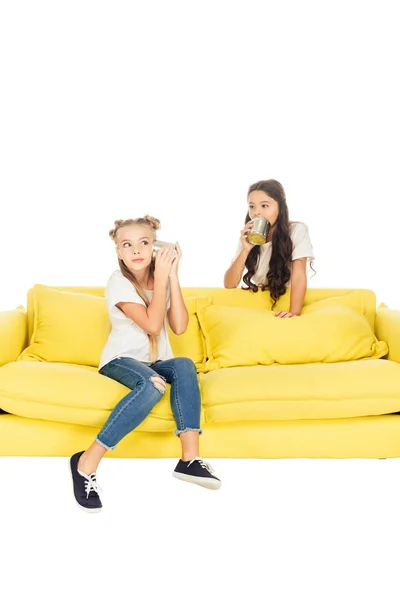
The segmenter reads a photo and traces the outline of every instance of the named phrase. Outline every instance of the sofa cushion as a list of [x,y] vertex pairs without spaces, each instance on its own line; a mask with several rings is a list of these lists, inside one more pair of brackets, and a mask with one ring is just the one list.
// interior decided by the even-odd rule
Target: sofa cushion
[[205,346],[205,342],[203,334],[201,330],[197,315],[198,312],[210,304],[211,298],[205,297],[203,298],[184,298],[185,303],[189,316],[188,326],[184,334],[179,335],[175,335],[169,327],[168,334],[172,350],[175,357],[186,357],[192,359],[195,364],[198,371],[200,372],[203,370],[206,359]]
[[376,339],[366,318],[347,306],[330,304],[318,307],[300,316],[287,319],[278,319],[272,312],[261,309],[229,307],[211,305],[199,311],[198,316],[205,338],[208,359],[204,371],[236,366],[283,364],[295,364],[350,361],[365,358],[378,358],[386,355],[388,351],[387,344]]
[[[7,364],[0,368],[0,405],[5,411],[23,417],[83,425],[87,425],[99,428],[105,423],[113,408],[129,391],[127,387],[97,372],[95,368],[78,365],[22,361]],[[167,391],[145,420],[138,426],[137,430],[150,432],[163,431],[174,431],[176,427],[170,404],[170,386],[167,384]]]
[[301,314],[304,315],[326,308],[340,306],[344,306],[352,309],[367,319],[372,331],[374,331],[374,320],[369,319],[369,302],[367,302],[367,298],[369,299],[364,290],[354,290],[347,293],[322,299],[303,306]]
[[378,308],[376,313],[375,328],[376,333],[379,338],[385,340],[388,345],[389,350],[387,359],[400,363],[400,310],[390,309],[386,304],[381,303]]
[[206,423],[248,422],[282,420],[315,419],[331,419],[388,414],[400,411],[400,364],[385,360],[367,360],[331,364],[285,365],[260,366],[227,368],[200,375],[200,383]]
[[[87,365],[98,367],[100,356],[110,331],[110,324],[104,297],[83,293],[67,291],[38,284],[33,287],[33,320],[30,344],[21,354],[18,360],[43,361]],[[210,302],[207,298],[189,298],[184,300],[188,309],[189,317],[188,328],[184,334],[177,336],[169,328],[169,337],[174,355],[190,357],[200,370],[205,361],[205,344],[196,313]]]
[[5,311],[0,311],[0,366],[16,360],[19,355],[26,346],[27,342],[27,316],[26,312],[22,306],[21,306],[13,310]]
[[42,285],[34,285],[34,307],[33,330],[29,346],[20,355],[19,360],[29,360],[79,364],[97,367],[102,350],[107,340],[110,330],[110,324],[105,299],[95,295],[61,291],[54,288]]

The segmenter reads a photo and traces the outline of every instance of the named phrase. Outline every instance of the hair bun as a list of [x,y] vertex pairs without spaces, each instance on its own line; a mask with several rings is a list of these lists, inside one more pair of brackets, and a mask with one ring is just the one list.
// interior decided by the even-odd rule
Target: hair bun
[[110,229],[109,232],[109,237],[113,240],[115,240],[115,236],[118,229],[124,222],[124,220],[120,219],[114,221],[114,228]]
[[156,230],[160,229],[161,225],[160,220],[156,218],[149,215],[145,215],[144,218],[152,227]]

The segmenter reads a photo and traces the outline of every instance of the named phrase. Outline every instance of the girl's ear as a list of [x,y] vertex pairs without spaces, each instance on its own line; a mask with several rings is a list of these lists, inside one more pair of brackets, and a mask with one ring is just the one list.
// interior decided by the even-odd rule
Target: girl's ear
[[116,245],[115,250],[117,254],[118,258],[122,260],[122,258],[120,254],[117,246]]

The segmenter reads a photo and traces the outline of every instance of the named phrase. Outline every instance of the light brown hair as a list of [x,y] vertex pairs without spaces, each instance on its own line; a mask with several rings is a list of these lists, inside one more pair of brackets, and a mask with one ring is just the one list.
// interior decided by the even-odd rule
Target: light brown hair
[[[118,232],[122,227],[134,225],[143,225],[149,227],[153,234],[153,239],[156,239],[156,232],[160,227],[160,221],[152,216],[146,215],[142,217],[134,219],[118,220],[114,221],[114,228],[109,231],[109,235],[116,245],[118,244]],[[123,261],[118,257],[119,268],[120,268],[122,274],[131,282],[141,299],[145,302],[146,308],[149,306],[150,302],[142,286],[139,284],[134,275],[127,267]],[[148,334],[150,350],[150,358],[151,362],[155,362],[157,360],[158,348],[157,336]],[[150,276],[153,277],[154,273],[155,262],[152,258],[150,265]]]

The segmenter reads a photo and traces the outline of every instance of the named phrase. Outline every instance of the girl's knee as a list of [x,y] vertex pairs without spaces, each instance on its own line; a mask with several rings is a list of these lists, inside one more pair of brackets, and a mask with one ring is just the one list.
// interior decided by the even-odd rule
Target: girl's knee
[[196,368],[194,363],[190,358],[184,357],[179,357],[175,358],[175,364],[176,368],[188,371],[192,371],[192,372],[196,373]]
[[164,378],[160,376],[156,375],[150,378],[150,380],[153,384],[156,389],[162,394],[164,394],[166,390],[166,386]]

